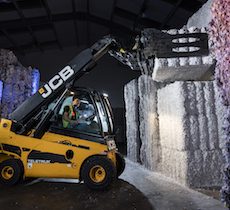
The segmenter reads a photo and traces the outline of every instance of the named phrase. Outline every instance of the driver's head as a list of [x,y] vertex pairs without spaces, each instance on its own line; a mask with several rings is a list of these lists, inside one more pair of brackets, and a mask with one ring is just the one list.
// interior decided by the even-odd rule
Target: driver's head
[[80,105],[80,101],[78,97],[75,95],[74,94],[72,101],[73,106],[79,106]]

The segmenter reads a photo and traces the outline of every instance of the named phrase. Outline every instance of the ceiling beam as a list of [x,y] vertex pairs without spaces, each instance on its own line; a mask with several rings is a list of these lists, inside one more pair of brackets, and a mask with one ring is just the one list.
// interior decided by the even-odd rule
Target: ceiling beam
[[[73,19],[75,32],[76,40],[76,45],[79,46],[79,34],[78,30],[77,23],[76,19]],[[76,15],[75,16],[76,13],[76,7],[75,0],[72,0],[72,11],[74,18]]]
[[164,29],[164,28],[172,17],[174,16],[179,7],[183,1],[184,0],[177,0],[176,4],[175,4],[167,16],[162,23],[160,27],[161,30]]
[[[52,17],[53,22],[67,21],[71,21],[74,19],[76,19],[80,21],[85,21],[87,20],[94,23],[105,26],[105,27],[110,28],[111,24],[110,20],[104,19],[100,17],[91,14],[87,16],[87,13],[83,12],[77,12],[75,13],[67,13],[57,14],[53,14]],[[0,21],[0,28],[7,29],[19,29],[27,26],[28,23],[29,26],[34,27],[44,25],[46,25],[48,20],[47,21],[47,16],[39,16],[41,17],[36,17],[28,18],[27,20],[27,24],[25,22],[20,21],[20,19],[14,20],[4,21]],[[114,30],[120,31],[126,33],[136,34],[129,28],[120,24],[116,23],[114,23]]]
[[1,31],[10,43],[11,43],[12,47],[22,55],[26,55],[25,54],[21,48],[11,37],[7,31],[8,30],[2,29],[1,30]]
[[18,14],[20,17],[22,21],[28,29],[31,36],[35,44],[35,47],[39,48],[42,52],[43,51],[33,32],[32,28],[28,25],[27,21],[21,9],[20,9],[16,0],[12,0],[12,2],[14,5],[16,9]]
[[47,0],[41,0],[41,2],[45,9],[50,23],[52,25],[52,29],[55,37],[57,41],[58,47],[59,45],[60,50],[63,50],[63,48],[58,38],[57,32],[52,20],[52,15],[51,11],[47,2]]

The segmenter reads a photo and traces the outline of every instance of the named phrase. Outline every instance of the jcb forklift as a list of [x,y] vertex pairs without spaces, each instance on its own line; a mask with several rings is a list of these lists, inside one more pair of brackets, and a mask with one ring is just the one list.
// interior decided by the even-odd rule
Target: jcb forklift
[[[88,72],[95,66],[95,62],[109,50],[117,47],[115,39],[107,37],[94,44],[91,48],[85,50],[78,55],[66,66],[52,78],[31,97],[27,100],[12,113],[9,119],[1,119],[0,126],[0,184],[13,185],[28,177],[76,178],[83,181],[89,187],[93,189],[103,189],[109,186],[123,171],[125,167],[125,162],[123,157],[117,150],[114,138],[113,118],[112,111],[107,95],[85,88],[74,88],[75,81]],[[83,124],[84,128],[77,126],[63,128],[62,118],[65,106],[70,105],[74,94],[81,102],[80,108],[84,117],[79,124]]]
[[[107,96],[90,89],[78,88],[74,87],[75,82],[94,67],[98,59],[108,52],[122,62],[128,65],[133,69],[138,67],[137,61],[142,56],[175,57],[197,55],[207,53],[207,37],[202,34],[193,34],[192,36],[199,40],[193,43],[179,43],[176,45],[172,40],[184,37],[181,35],[170,35],[151,29],[153,30],[147,31],[150,36],[145,39],[137,39],[134,47],[138,51],[134,56],[123,50],[115,39],[109,36],[102,39],[97,42],[90,48],[83,51],[78,55],[66,66],[54,76],[30,98],[21,105],[11,114],[10,119],[1,119],[0,124],[0,184],[13,185],[28,177],[69,178],[75,178],[83,181],[89,188],[96,189],[103,189],[108,187],[115,179],[121,175],[125,167],[125,162],[123,157],[117,150],[114,138],[113,117],[112,110]],[[63,113],[66,105],[70,105],[72,100],[76,95],[81,102],[80,109],[84,118],[78,120],[85,126],[63,127]],[[205,49],[192,53],[182,52],[177,54],[173,49],[173,47],[196,46]],[[146,40],[151,43],[147,46],[140,40]],[[192,35],[185,35],[187,38]]]

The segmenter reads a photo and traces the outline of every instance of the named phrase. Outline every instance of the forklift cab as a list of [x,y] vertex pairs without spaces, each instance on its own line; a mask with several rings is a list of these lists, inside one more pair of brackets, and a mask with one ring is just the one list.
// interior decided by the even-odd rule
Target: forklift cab
[[[98,93],[97,91],[84,88],[71,88],[66,94],[54,110],[54,113],[50,120],[50,125],[49,132],[78,138],[101,143],[105,143],[105,138],[109,136],[113,136],[114,134],[113,120],[112,109],[107,95]],[[71,105],[77,115],[73,123],[69,123],[66,127],[63,122],[63,118],[66,107],[70,107]],[[77,97],[80,103],[77,107],[72,105],[73,97]],[[49,105],[47,109],[52,109],[55,103],[55,101]]]

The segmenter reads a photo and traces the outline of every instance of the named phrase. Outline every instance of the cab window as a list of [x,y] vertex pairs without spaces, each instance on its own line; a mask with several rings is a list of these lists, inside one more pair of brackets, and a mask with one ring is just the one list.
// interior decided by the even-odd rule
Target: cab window
[[89,94],[86,92],[82,92],[78,91],[78,92],[67,95],[59,107],[56,111],[57,119],[53,124],[54,124],[60,128],[78,132],[86,133],[99,134],[101,133],[100,125],[99,122],[95,108]]

